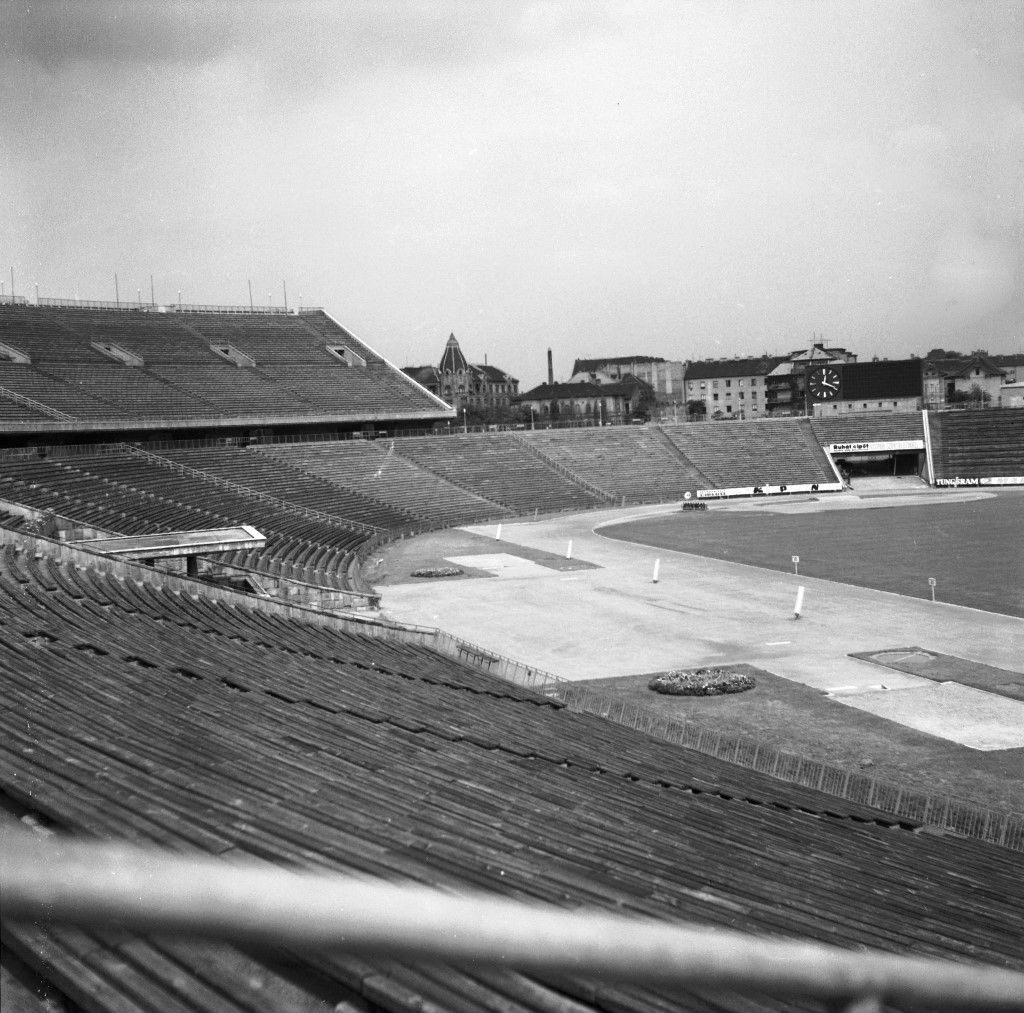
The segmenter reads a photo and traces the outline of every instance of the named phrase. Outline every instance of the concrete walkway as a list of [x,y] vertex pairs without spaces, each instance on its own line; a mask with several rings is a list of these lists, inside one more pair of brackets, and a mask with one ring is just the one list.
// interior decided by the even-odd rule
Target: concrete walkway
[[[1017,672],[1024,672],[1024,620],[858,587],[613,540],[599,534],[599,525],[678,511],[678,505],[627,508],[502,525],[502,542],[494,541],[495,525],[463,528],[480,536],[480,553],[497,559],[474,558],[473,565],[496,575],[491,579],[389,585],[381,588],[385,614],[397,620],[438,627],[467,640],[571,680],[642,674],[671,668],[745,662],[834,695],[843,702],[879,712],[878,692],[913,689],[933,695],[937,683],[880,667],[846,655],[914,645]],[[1024,704],[983,692],[980,700],[971,693],[973,735],[964,732],[952,705],[943,712],[930,703],[927,731],[981,749],[1024,747]],[[563,556],[571,539],[574,557],[598,567],[569,572],[501,560],[503,543]],[[886,717],[912,725],[915,693],[902,693],[884,706]],[[793,620],[797,586],[806,587],[801,620]],[[655,559],[660,559],[659,583],[652,582]]]

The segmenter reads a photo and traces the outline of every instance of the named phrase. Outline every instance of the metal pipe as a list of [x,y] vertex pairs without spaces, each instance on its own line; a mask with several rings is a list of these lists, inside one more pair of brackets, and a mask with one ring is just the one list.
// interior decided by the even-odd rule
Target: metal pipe
[[92,844],[8,828],[0,831],[0,886],[4,917],[120,927],[144,933],[173,932],[239,941],[383,954],[402,959],[474,963],[653,984],[852,1001],[866,999],[950,1009],[1024,1008],[1024,974],[1000,968],[763,938],[696,925],[686,925],[515,902],[488,896],[459,896],[419,886],[401,886],[320,873],[160,853],[126,845]]

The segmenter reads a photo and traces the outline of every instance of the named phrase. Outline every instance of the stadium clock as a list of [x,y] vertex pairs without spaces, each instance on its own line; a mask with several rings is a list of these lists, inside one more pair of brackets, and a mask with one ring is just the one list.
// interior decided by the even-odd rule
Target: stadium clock
[[841,374],[835,367],[820,367],[811,372],[808,379],[808,388],[813,398],[822,401],[834,399],[839,396],[841,388]]

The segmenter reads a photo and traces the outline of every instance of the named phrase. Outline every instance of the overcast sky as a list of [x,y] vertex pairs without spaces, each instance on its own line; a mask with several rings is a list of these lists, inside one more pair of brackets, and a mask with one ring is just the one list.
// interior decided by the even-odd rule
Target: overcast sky
[[821,335],[866,357],[923,353],[936,345],[1018,352],[1024,343],[1024,0],[953,2],[559,2],[129,3],[0,1],[0,277],[21,294],[113,299],[116,272],[122,298],[147,297],[152,273],[158,301],[248,303],[248,278],[257,298],[316,303],[399,365],[436,362],[452,330],[470,359],[506,367],[528,387],[544,377],[546,348],[554,349],[556,378],[567,378],[574,357],[641,354],[688,358],[793,350]]

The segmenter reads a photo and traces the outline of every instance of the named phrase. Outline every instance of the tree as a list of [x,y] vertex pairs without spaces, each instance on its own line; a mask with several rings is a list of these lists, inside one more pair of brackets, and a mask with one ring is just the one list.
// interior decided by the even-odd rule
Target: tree
[[979,406],[991,402],[991,394],[985,390],[977,383],[973,383],[968,391],[954,390],[948,398],[948,402],[952,404],[965,404],[969,403]]
[[991,401],[991,394],[980,386],[978,383],[973,383],[968,393],[969,400],[973,403],[982,404],[986,404]]
[[706,415],[706,405],[704,401],[699,399],[693,399],[686,402],[686,411],[688,416],[695,417],[702,417]]

